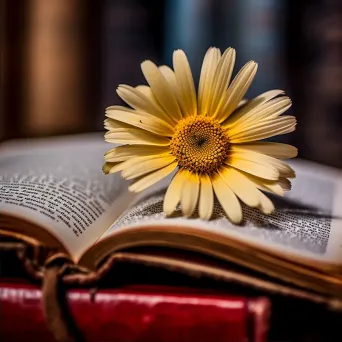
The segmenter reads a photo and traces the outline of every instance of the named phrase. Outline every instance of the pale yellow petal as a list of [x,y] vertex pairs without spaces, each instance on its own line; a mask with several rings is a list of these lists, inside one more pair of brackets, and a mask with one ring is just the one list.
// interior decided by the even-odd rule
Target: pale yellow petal
[[138,111],[149,114],[165,121],[170,125],[174,124],[175,121],[164,111],[160,105],[158,105],[151,95],[147,96],[144,93],[140,88],[134,88],[130,86],[126,85],[120,85],[117,89],[117,93],[125,102]]
[[205,55],[202,66],[201,71],[198,90],[198,114],[205,115],[209,112],[208,111],[211,99],[211,95],[214,78],[216,68],[218,63],[220,59],[221,54],[219,49],[212,47],[210,47]]
[[199,217],[205,220],[209,220],[211,218],[213,211],[214,199],[213,190],[210,178],[207,174],[203,174],[201,175],[200,176],[200,187],[199,208]]
[[229,150],[238,158],[251,161],[257,163],[261,164],[265,166],[270,166],[276,169],[281,177],[294,178],[295,176],[295,172],[289,165],[284,162],[280,160],[261,153],[256,152],[245,149],[239,145],[232,145]]
[[212,183],[214,191],[218,200],[229,219],[234,223],[240,223],[242,219],[242,209],[239,201],[234,193],[221,177],[221,176],[216,173],[211,176]]
[[292,186],[291,181],[284,177],[280,177],[278,181],[278,183],[284,191],[288,191],[292,189],[291,188]]
[[253,182],[256,186],[260,190],[273,193],[279,196],[283,196],[284,195],[284,191],[281,185],[280,184],[282,178],[279,179],[274,181],[265,179],[251,175],[252,174],[245,173],[245,176]]
[[[265,103],[251,111],[246,114],[238,120],[232,122],[232,123],[229,127],[230,133],[231,131],[233,135],[237,133],[254,126],[263,121],[277,118],[291,107],[291,100],[287,97],[283,96],[272,100]],[[227,128],[227,125],[223,125],[224,128]]]
[[220,122],[224,121],[237,107],[240,102],[245,95],[253,80],[256,74],[257,70],[257,65],[254,61],[250,61],[243,67],[235,77],[224,96],[223,104],[219,112],[216,117]]
[[245,105],[248,101],[248,100],[249,99],[246,98],[242,99],[239,103],[237,107],[237,109],[240,108]]
[[141,68],[144,75],[154,94],[163,108],[169,115],[171,117],[177,120],[182,119],[182,114],[175,96],[172,91],[171,87],[161,72],[158,68],[152,61],[146,61],[141,64]]
[[[173,93],[176,98],[179,105],[181,105],[181,102],[179,88],[177,82],[176,76],[174,72],[169,66],[165,65],[162,65],[158,67],[160,71],[163,75],[167,81]],[[181,108],[182,114],[183,117],[184,115],[183,108]]]
[[292,116],[284,116],[279,118],[258,122],[258,123],[247,128],[244,131],[238,132],[234,135],[231,134],[229,128],[227,131],[231,143],[241,143],[250,142],[258,140],[266,139],[273,136],[290,133],[295,130],[296,122],[296,118]]
[[119,129],[108,132],[105,135],[105,141],[111,143],[125,144],[146,145],[165,146],[169,146],[170,142],[169,138],[164,137],[142,130],[138,128],[129,128],[127,129]]
[[172,180],[166,192],[163,204],[163,210],[165,214],[169,216],[173,213],[181,199],[182,187],[186,179],[182,170],[179,170],[175,175]]
[[230,155],[226,161],[226,164],[250,174],[263,178],[271,180],[277,180],[279,177],[279,172],[274,167],[270,166],[266,166],[262,164],[256,163],[256,162],[244,159],[241,158],[240,155]]
[[188,171],[189,170],[184,170],[184,174],[185,180],[183,184],[183,187],[181,195],[181,205],[183,214],[187,217],[190,217],[193,213],[196,207],[198,201],[199,189],[199,176]]
[[126,124],[122,122],[115,120],[114,120],[110,118],[106,118],[104,121],[104,127],[105,129],[110,131],[122,128],[120,129],[134,128],[132,125]]
[[[147,97],[153,104],[153,105],[157,107],[159,111],[165,112],[161,105],[153,93],[150,87],[146,85],[139,85],[134,88],[137,90]],[[169,116],[167,117],[171,120],[175,120]]]
[[255,184],[240,172],[235,169],[231,168],[225,168],[221,170],[220,169],[219,173],[221,177],[242,202],[251,207],[257,207],[260,202],[259,192],[256,187]]
[[236,54],[234,49],[228,48],[223,54],[218,64],[215,72],[212,90],[212,97],[210,103],[208,115],[213,116],[211,117],[216,117],[221,106],[223,97],[228,87],[232,74],[235,62]]
[[132,112],[123,111],[114,109],[107,109],[106,112],[106,116],[118,121],[146,130],[159,135],[166,136],[172,136],[174,132],[174,128],[166,122],[154,116],[136,111]]
[[133,109],[125,106],[119,105],[112,105],[107,107],[106,106],[106,110],[112,110],[112,109],[125,111],[130,112],[134,111]]
[[268,155],[268,156],[276,158],[285,159],[293,158],[297,156],[298,152],[297,148],[291,145],[281,143],[265,142],[256,142],[254,143],[248,143],[236,145],[231,145],[234,146],[238,146],[246,150],[252,151]]
[[271,214],[275,209],[274,205],[270,199],[266,196],[263,193],[259,192],[260,198],[260,205],[259,207],[260,211],[264,213],[265,214]]
[[164,167],[170,164],[175,161],[175,157],[168,154],[161,154],[161,155],[145,157],[137,157],[126,161],[127,163],[121,174],[123,178],[128,180],[139,177],[146,174],[156,170]]
[[166,177],[176,169],[178,164],[177,162],[173,162],[173,163],[163,168],[153,172],[145,176],[140,177],[129,186],[129,190],[133,192],[138,192],[142,191]]
[[158,146],[136,145],[124,145],[113,148],[105,153],[104,157],[107,162],[115,162],[124,161],[135,157],[142,156],[156,155],[169,152],[169,147]]
[[102,167],[102,170],[104,174],[109,174],[114,173],[116,172],[114,168],[116,166],[119,164],[123,164],[121,163],[109,162],[105,162]]
[[197,114],[197,105],[195,88],[192,74],[190,66],[187,58],[183,50],[176,50],[173,54],[173,65],[179,91],[180,103],[184,116],[189,116]]
[[228,127],[234,123],[238,122],[251,113],[255,112],[255,110],[268,101],[274,98],[279,95],[284,94],[284,90],[272,90],[267,92],[263,93],[251,100],[246,102],[242,107],[239,103],[240,108],[237,109],[233,114],[229,116],[227,120],[224,121],[223,126],[224,127]]

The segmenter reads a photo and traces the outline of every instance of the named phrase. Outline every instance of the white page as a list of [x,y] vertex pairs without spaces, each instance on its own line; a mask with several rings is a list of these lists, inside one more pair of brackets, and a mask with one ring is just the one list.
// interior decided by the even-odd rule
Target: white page
[[[242,225],[233,225],[226,217],[222,209],[216,202],[214,218],[207,223],[196,217],[187,220],[180,216],[179,209],[174,218],[166,218],[162,211],[162,206],[165,190],[171,178],[166,179],[145,192],[136,200],[136,204],[122,215],[119,219],[104,235],[101,239],[109,236],[120,229],[124,229],[144,225],[164,225],[168,224],[199,228],[242,240],[281,252],[288,253],[294,258],[298,256],[311,259],[342,264],[342,172],[337,170],[322,166],[317,164],[296,159],[288,161],[297,173],[297,177],[292,180],[292,190],[286,193],[284,198],[272,197],[276,206],[276,211],[271,215],[264,215],[256,209],[243,206],[244,218],[245,220]],[[333,220],[332,216],[339,216]]]
[[119,174],[107,176],[102,173],[103,155],[111,146],[103,141],[103,134],[85,135],[9,142],[0,146],[0,214],[4,213],[30,220],[47,229],[61,241],[73,256],[78,256],[88,247],[94,243],[125,209],[130,200],[134,195],[128,192],[126,183]]

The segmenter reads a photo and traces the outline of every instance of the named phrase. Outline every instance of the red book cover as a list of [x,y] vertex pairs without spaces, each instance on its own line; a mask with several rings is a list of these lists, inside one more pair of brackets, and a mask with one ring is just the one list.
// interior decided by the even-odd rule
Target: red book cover
[[[265,298],[249,298],[211,293],[207,292],[203,293],[195,289],[186,289],[162,287],[133,286],[116,289],[101,289],[92,300],[90,293],[86,289],[69,290],[68,295],[68,300],[71,312],[86,341],[93,342],[195,342],[262,342],[267,340],[267,336],[270,311],[270,302]],[[41,290],[36,286],[29,284],[2,283],[0,287],[0,301],[1,305],[0,330],[1,341],[54,341],[53,337],[46,325],[41,304]]]

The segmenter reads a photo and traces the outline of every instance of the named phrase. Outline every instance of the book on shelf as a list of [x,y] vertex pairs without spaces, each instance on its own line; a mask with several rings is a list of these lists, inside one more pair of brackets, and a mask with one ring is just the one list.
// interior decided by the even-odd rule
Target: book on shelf
[[[174,288],[159,286],[126,286],[121,288],[111,289],[100,289],[92,300],[88,290],[82,289],[73,289],[68,292],[68,299],[70,310],[75,318],[78,326],[87,338],[87,341],[114,341],[127,342],[134,341],[149,342],[156,341],[160,342],[205,341],[226,342],[230,341],[239,342],[266,342],[269,327],[270,311],[270,301],[264,297],[247,298],[243,296],[233,296],[222,293],[215,293],[188,288]],[[11,283],[10,279],[0,284],[0,299],[2,310],[5,314],[0,321],[0,331],[3,341],[28,341],[27,336],[34,336],[33,340],[55,341],[44,321],[44,316],[41,304],[42,293],[40,288],[34,285],[25,283]],[[20,329],[16,328],[20,321]]]
[[[162,211],[163,198],[169,179],[160,182],[139,194],[128,192],[128,181],[123,180],[119,174],[104,175],[101,169],[104,154],[108,148],[100,133],[91,134],[7,142],[0,146],[0,226],[2,235],[18,238],[34,246],[50,247],[51,253],[65,253],[77,265],[87,272],[95,272],[108,257],[135,247],[160,247],[180,251],[192,251],[204,257],[199,261],[174,256],[170,254],[146,253],[140,257],[146,261],[170,267],[177,267],[236,281],[265,290],[304,297],[342,308],[342,174],[339,170],[298,159],[289,162],[296,172],[292,188],[284,197],[272,197],[277,210],[271,215],[264,215],[257,210],[243,206],[244,220],[240,225],[231,224],[217,204],[213,219],[203,222],[195,214],[190,218],[184,219],[177,210],[172,217],[165,217]],[[219,262],[228,262],[252,273],[246,274],[226,268]],[[218,265],[209,261],[210,257],[218,261]]]

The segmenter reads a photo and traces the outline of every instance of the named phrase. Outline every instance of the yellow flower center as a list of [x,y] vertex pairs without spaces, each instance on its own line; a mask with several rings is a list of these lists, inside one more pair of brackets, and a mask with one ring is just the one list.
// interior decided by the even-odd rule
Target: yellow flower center
[[228,137],[222,129],[218,121],[206,116],[191,116],[180,121],[177,125],[171,141],[170,148],[172,153],[177,159],[179,166],[195,173],[210,173],[217,169],[223,164],[227,157],[228,153],[229,141]]

